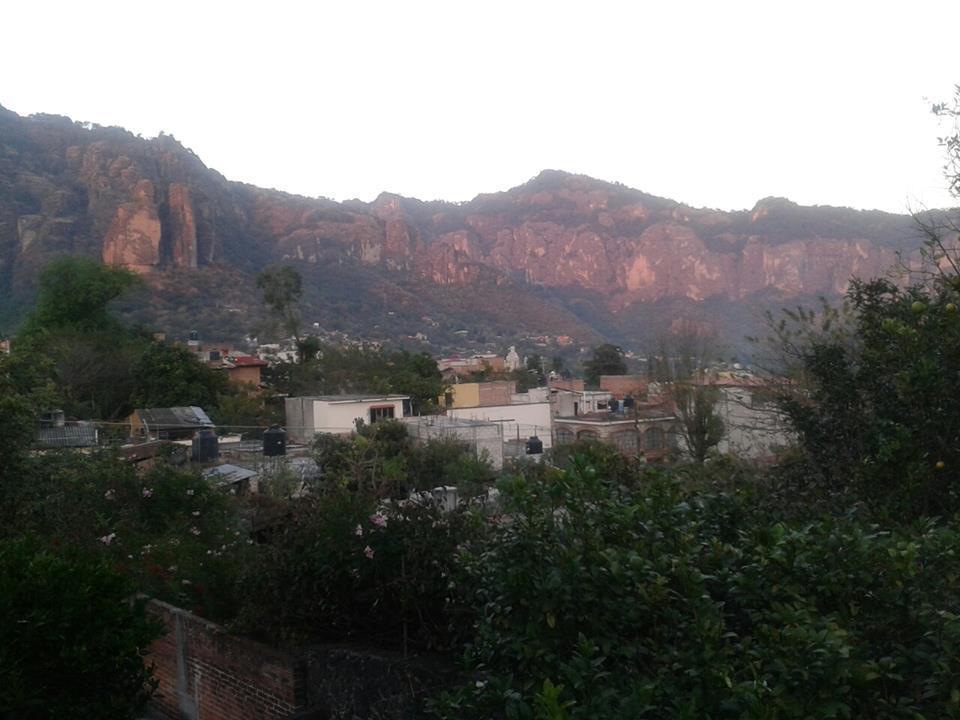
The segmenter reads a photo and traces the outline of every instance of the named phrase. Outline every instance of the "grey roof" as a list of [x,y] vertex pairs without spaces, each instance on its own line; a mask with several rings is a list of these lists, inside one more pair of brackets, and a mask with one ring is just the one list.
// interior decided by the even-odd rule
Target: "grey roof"
[[93,447],[98,444],[98,432],[95,425],[88,423],[79,423],[57,427],[42,428],[37,431],[36,444],[41,447],[54,448],[72,448]]
[[226,485],[238,483],[249,479],[258,475],[256,471],[230,464],[222,464],[204,471],[203,475],[206,479],[215,481],[219,485]]
[[212,427],[213,423],[201,407],[193,406],[187,407],[153,408],[136,409],[142,422],[151,430],[166,428],[191,427]]

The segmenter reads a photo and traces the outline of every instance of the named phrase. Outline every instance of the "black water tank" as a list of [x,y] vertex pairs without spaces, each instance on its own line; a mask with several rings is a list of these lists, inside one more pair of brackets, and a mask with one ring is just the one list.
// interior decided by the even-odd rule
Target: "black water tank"
[[530,436],[526,443],[526,454],[528,455],[543,454],[543,442],[536,436]]
[[217,435],[211,428],[203,428],[194,435],[192,443],[192,458],[194,462],[207,463],[216,461],[219,457],[219,447]]
[[286,452],[286,431],[275,424],[263,433],[263,455],[269,457],[284,456]]
[[609,402],[609,411],[612,413],[616,413],[620,411],[620,406],[619,402],[615,399],[611,399]]
[[635,399],[629,395],[628,397],[624,398],[623,402],[623,406],[624,410],[630,409],[635,406]]

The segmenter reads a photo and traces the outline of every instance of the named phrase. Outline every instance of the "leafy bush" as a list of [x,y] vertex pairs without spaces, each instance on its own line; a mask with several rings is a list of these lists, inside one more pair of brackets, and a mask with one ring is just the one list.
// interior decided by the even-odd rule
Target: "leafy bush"
[[667,477],[650,473],[634,487],[609,483],[588,464],[575,461],[571,469],[540,480],[518,478],[502,483],[505,519],[485,542],[470,543],[459,556],[461,603],[477,609],[475,636],[466,653],[471,681],[435,701],[434,713],[447,718],[893,718],[959,716],[960,616],[955,613],[960,593],[953,528],[924,523],[905,533],[887,533],[853,518],[824,518],[808,524],[772,523],[749,508],[738,494],[687,492]]
[[0,541],[0,716],[25,720],[76,718],[82,720],[114,720],[139,717],[156,684],[142,661],[145,649],[160,633],[160,628],[147,618],[142,602],[132,600],[132,585],[108,567],[108,563],[73,552],[60,556],[42,550],[31,540]]
[[463,628],[445,610],[455,547],[477,529],[471,516],[464,512],[443,513],[434,503],[407,501],[383,505],[370,496],[346,491],[335,491],[300,502],[270,543],[257,548],[257,558],[247,567],[241,587],[243,602],[240,618],[242,627],[274,637],[329,640],[360,639],[398,648],[406,642],[417,648],[449,648]]

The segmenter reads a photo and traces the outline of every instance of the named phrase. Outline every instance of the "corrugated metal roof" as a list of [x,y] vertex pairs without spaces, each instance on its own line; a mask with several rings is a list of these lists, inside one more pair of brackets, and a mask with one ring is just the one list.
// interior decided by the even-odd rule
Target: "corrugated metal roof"
[[80,423],[56,427],[42,428],[37,431],[36,444],[41,447],[54,448],[72,448],[93,447],[98,444],[98,431],[95,425],[88,423]]
[[213,426],[213,422],[207,415],[202,408],[195,406],[187,407],[153,408],[136,409],[142,422],[151,430],[193,426],[200,427]]

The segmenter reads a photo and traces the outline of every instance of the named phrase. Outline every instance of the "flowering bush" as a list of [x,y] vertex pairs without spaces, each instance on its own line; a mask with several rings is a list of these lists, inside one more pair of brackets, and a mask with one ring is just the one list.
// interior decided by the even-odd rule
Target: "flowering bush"
[[374,498],[341,490],[300,502],[284,527],[269,543],[256,549],[257,559],[246,569],[242,589],[241,625],[250,630],[281,637],[338,640],[355,637],[399,648],[406,636],[408,644],[422,648],[450,647],[459,629],[447,611],[448,584],[457,546],[478,530],[477,520],[463,510],[445,514],[433,503],[396,502],[379,504]]

